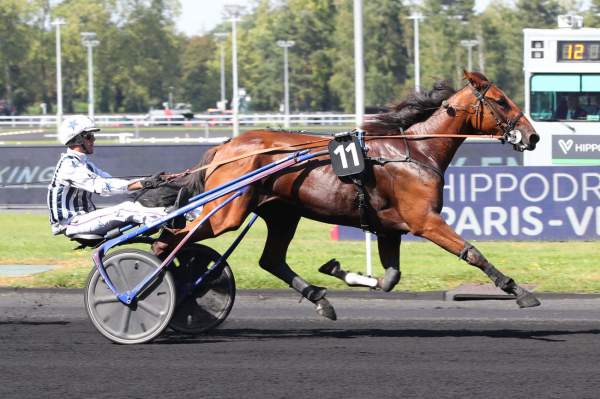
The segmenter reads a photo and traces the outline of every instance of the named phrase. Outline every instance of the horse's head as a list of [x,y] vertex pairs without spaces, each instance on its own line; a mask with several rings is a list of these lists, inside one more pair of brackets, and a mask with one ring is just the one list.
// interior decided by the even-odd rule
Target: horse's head
[[516,151],[534,150],[540,138],[531,124],[523,114],[520,108],[501,90],[481,73],[464,71],[464,77],[469,82],[468,87],[477,101],[473,106],[475,112],[471,114],[470,119],[471,126],[476,130],[489,134],[500,136],[502,141],[512,144]]

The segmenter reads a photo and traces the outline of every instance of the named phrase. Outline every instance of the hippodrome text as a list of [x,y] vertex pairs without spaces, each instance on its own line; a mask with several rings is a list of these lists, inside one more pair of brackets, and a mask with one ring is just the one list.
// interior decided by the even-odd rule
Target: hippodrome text
[[558,240],[575,239],[600,239],[600,170],[596,167],[542,167],[516,168],[504,167],[472,168],[453,167],[448,170],[445,177],[443,215],[448,223],[461,235],[482,239],[514,238],[519,239],[554,239]]

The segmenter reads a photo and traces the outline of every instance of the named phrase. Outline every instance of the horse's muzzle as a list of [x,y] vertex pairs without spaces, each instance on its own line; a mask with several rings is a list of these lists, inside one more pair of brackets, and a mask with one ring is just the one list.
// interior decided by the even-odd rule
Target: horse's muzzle
[[533,133],[528,136],[523,135],[521,131],[517,129],[514,130],[512,130],[505,135],[505,139],[508,143],[512,144],[514,149],[517,151],[522,152],[526,150],[535,150],[537,142],[541,139],[537,133]]
[[536,144],[540,141],[540,136],[536,133],[532,133],[528,138],[529,143],[527,149],[528,150],[533,150],[536,148]]

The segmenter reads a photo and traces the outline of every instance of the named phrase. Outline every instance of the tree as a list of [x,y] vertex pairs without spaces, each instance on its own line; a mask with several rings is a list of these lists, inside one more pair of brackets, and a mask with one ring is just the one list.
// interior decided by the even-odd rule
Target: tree
[[175,91],[176,96],[181,89],[179,79],[180,71],[180,61],[179,55],[181,47],[182,39],[175,34],[174,23],[174,16],[176,12],[173,1],[154,0],[150,1],[131,0],[125,2],[124,13],[121,18],[123,22],[118,25],[118,42],[110,59],[116,60],[118,66],[112,80],[114,87],[114,107],[116,111],[141,112],[147,111],[149,106],[159,106],[166,100],[171,86]]
[[181,89],[181,94],[184,100],[192,104],[193,109],[198,110],[205,110],[210,107],[214,107],[216,103],[220,98],[218,94],[220,89],[218,69],[211,68],[211,64],[217,47],[214,42],[208,35],[201,37],[194,37],[188,40],[184,46],[181,58],[181,81],[186,82]]
[[495,82],[513,99],[518,103],[523,104],[523,76],[522,72],[523,60],[522,42],[523,38],[521,17],[515,10],[502,3],[496,3],[490,5],[477,19],[477,23],[481,30],[481,36],[486,45],[485,60],[486,69],[485,73],[488,78]]
[[81,32],[95,32],[100,43],[94,50],[94,68],[96,77],[95,82],[98,93],[103,94],[104,86],[108,83],[101,77],[112,76],[110,68],[106,68],[110,53],[106,51],[112,47],[114,31],[111,20],[111,10],[115,2],[107,0],[102,1],[84,0],[71,0],[60,3],[54,10],[55,15],[63,18],[66,23],[61,28],[62,75],[64,106],[66,113],[83,112],[87,111],[87,49],[82,45]]
[[[269,0],[262,0],[253,11],[250,18],[245,19],[241,27],[243,34],[239,35],[239,54],[240,86],[245,88],[252,98],[251,108],[260,111],[269,111],[278,110],[283,100],[283,51],[275,44],[279,40],[297,39],[290,35],[284,16],[285,12],[282,8],[270,10]],[[290,81],[292,88],[291,92],[295,94],[297,87],[294,72],[296,68],[295,48],[292,48],[289,53],[291,62],[289,63],[292,71]]]
[[585,21],[584,19],[585,26],[589,27],[600,28],[600,0],[592,0],[589,10],[585,14]]
[[28,88],[32,88],[27,83],[29,61],[32,56],[31,48],[33,36],[33,30],[29,24],[33,8],[33,3],[14,0],[5,0],[0,3],[0,97],[5,99],[9,112],[13,107],[20,111],[24,109],[28,102],[32,100],[32,96]]
[[476,35],[473,22],[474,12],[474,0],[453,1],[447,0],[426,0],[421,11],[425,18],[422,26],[420,42],[422,66],[422,87],[426,88],[431,86],[435,80],[446,79],[454,86],[459,86],[462,82],[462,70],[468,66],[467,50],[460,45],[460,41],[464,39],[475,39]]
[[[401,17],[407,13],[400,2],[391,0],[374,0],[364,4],[363,16],[365,75],[365,105],[370,108],[380,108],[396,98],[407,80],[408,54],[404,39],[406,22]],[[354,37],[353,8],[351,2],[343,1],[338,1],[335,28],[333,58],[333,75],[330,81],[331,90],[336,94],[343,109],[347,112],[353,112],[355,107],[354,78],[355,74],[354,61]]]
[[288,38],[297,41],[290,55],[290,66],[294,89],[291,96],[292,108],[302,111],[311,110],[329,110],[337,108],[337,99],[330,89],[329,84],[332,73],[332,40],[336,8],[333,0],[289,0],[283,11],[282,22],[287,29]]
[[519,16],[520,26],[524,27],[525,23],[530,28],[555,28],[557,25],[557,17],[565,11],[557,0],[518,0],[516,3],[516,11]]

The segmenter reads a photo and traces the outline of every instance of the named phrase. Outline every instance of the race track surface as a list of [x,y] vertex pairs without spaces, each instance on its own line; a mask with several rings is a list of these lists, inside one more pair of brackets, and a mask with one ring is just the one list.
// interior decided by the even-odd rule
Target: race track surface
[[311,304],[286,291],[239,291],[234,309],[225,325],[211,335],[190,337],[169,333],[149,345],[125,346],[112,344],[94,330],[84,311],[81,290],[0,290],[0,398],[369,398],[600,398],[600,297],[542,296],[542,307],[520,310],[513,301],[483,301],[447,302],[439,295],[413,295],[391,294],[387,298],[367,292],[352,295],[334,291],[328,296],[337,309],[339,321],[333,322],[316,315]]

